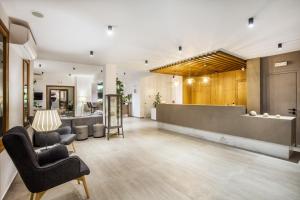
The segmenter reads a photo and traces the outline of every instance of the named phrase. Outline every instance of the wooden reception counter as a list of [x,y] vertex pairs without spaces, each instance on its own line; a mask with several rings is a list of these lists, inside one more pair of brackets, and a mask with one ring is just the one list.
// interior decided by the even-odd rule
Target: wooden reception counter
[[295,128],[296,126],[294,117],[283,117],[277,118],[274,116],[264,117],[260,115],[254,117],[247,115],[245,107],[241,106],[222,106],[200,105],[159,104],[157,108],[157,119],[159,128],[173,131],[194,136],[196,137],[242,148],[287,159],[290,155],[290,146],[295,142]]

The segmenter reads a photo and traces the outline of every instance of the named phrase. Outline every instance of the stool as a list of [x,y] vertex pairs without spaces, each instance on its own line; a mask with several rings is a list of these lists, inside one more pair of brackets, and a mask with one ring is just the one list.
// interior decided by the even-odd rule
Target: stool
[[93,135],[95,138],[104,137],[105,133],[104,134],[105,126],[102,124],[94,124],[93,127],[93,131],[94,129]]
[[88,139],[88,126],[86,125],[80,125],[82,126],[77,126],[73,127],[75,128],[76,137],[76,140],[83,140]]

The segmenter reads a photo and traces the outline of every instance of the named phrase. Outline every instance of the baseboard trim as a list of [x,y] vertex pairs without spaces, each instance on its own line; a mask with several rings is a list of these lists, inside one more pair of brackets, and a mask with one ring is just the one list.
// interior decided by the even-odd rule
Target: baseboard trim
[[230,135],[221,133],[214,132],[202,130],[181,126],[160,122],[157,123],[158,128],[175,132],[195,137],[206,140],[231,146],[236,147],[243,149],[276,157],[285,159],[289,159],[291,154],[291,150],[289,146],[266,142],[252,139],[235,136]]

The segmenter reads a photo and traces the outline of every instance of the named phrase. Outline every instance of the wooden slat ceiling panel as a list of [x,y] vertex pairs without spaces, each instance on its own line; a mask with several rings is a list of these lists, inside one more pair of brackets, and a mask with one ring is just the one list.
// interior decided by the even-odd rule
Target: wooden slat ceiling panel
[[242,59],[232,55],[224,52],[220,50],[210,53],[190,58],[180,61],[163,66],[150,70],[150,72],[166,74],[186,76],[198,76],[216,73],[226,72],[229,71],[238,70],[246,67],[246,61]]

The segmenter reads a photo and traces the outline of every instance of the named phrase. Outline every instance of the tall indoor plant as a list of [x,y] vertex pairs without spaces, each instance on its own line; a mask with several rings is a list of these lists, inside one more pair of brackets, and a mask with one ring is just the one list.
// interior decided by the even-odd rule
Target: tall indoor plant
[[155,107],[151,108],[151,118],[152,120],[156,120],[156,109],[157,105],[161,103],[161,96],[159,92],[155,95],[155,98],[153,104],[153,106]]

